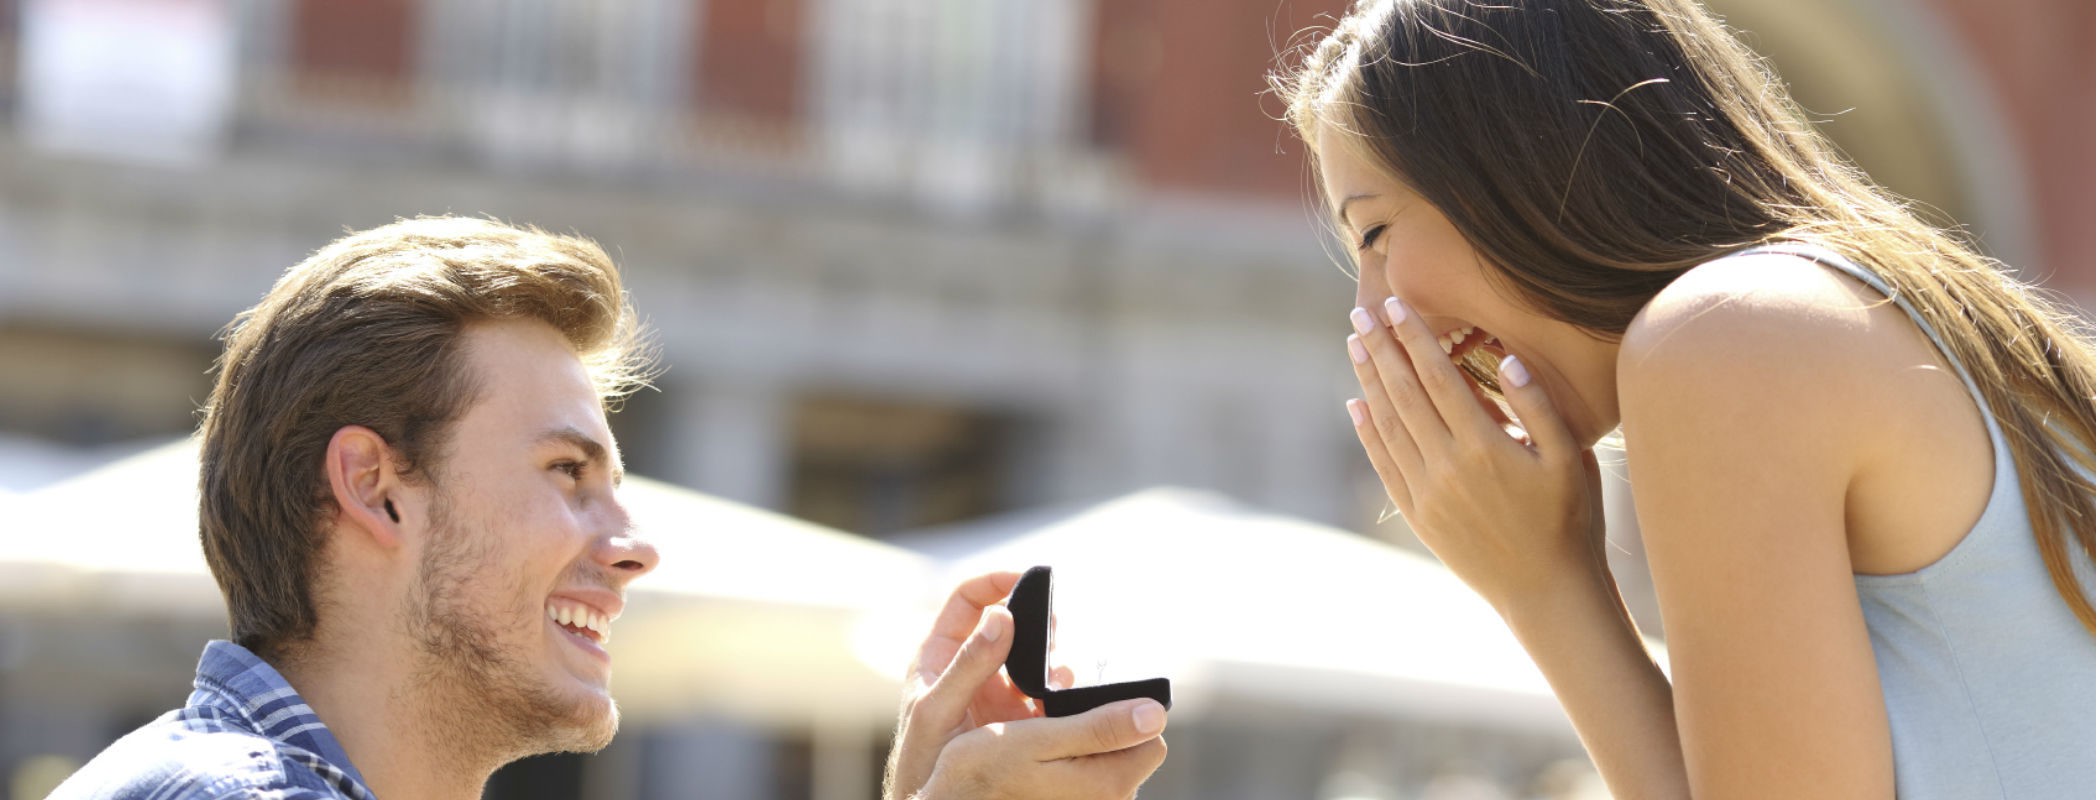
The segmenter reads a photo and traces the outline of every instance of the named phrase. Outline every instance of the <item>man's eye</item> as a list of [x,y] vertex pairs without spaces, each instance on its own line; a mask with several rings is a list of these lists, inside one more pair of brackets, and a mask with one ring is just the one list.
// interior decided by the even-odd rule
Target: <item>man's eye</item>
[[1377,225],[1365,231],[1361,240],[1358,246],[1359,251],[1366,250],[1373,246],[1385,230],[1387,226],[1383,225]]
[[581,480],[588,466],[586,462],[570,461],[564,461],[554,464],[551,468],[564,473],[573,480]]

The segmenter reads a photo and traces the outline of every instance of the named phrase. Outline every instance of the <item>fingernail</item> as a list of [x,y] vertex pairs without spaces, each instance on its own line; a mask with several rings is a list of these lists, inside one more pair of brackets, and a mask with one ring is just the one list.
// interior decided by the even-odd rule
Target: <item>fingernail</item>
[[1003,626],[997,619],[997,615],[992,613],[988,609],[987,614],[980,627],[980,634],[983,640],[989,643],[996,643],[1003,635]]
[[1354,424],[1359,427],[1363,425],[1367,422],[1367,416],[1363,408],[1363,404],[1354,398],[1345,402],[1345,406]]
[[1158,703],[1147,701],[1137,706],[1132,713],[1133,722],[1139,733],[1148,735],[1157,733],[1164,728],[1164,710]]
[[1369,359],[1369,354],[1359,335],[1352,335],[1347,338],[1347,342],[1351,358],[1353,362],[1360,365],[1366,363]]
[[1530,377],[1526,369],[1515,355],[1507,355],[1500,364],[1499,370],[1505,384],[1512,387],[1523,387],[1529,383]]
[[1350,320],[1359,334],[1370,334],[1375,328],[1375,322],[1368,311],[1358,306],[1350,312]]
[[1407,310],[1396,297],[1388,297],[1385,302],[1385,309],[1389,320],[1392,325],[1397,326],[1407,318]]

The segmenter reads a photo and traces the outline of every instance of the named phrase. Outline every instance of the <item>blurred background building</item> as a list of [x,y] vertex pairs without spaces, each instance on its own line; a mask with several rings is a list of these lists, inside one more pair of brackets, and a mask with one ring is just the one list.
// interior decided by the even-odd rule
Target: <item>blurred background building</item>
[[[1352,286],[1323,242],[1302,153],[1261,91],[1277,54],[1343,6],[1332,0],[0,0],[0,503],[192,429],[221,327],[306,254],[343,232],[418,214],[483,214],[594,237],[614,253],[661,341],[668,374],[614,419],[631,471],[876,539],[1022,509],[1097,501],[1156,484],[1202,488],[1300,519],[1371,533],[1384,503],[1339,405],[1353,389],[1340,346]],[[1988,251],[2094,314],[2093,5],[2063,0],[1711,0],[1773,62],[1838,143],[1881,181],[1972,232]],[[1274,708],[1264,722],[1202,731],[1202,760],[1174,759],[1147,797],[1499,796],[1567,782],[1572,739],[1419,728]],[[505,773],[493,797],[827,797],[812,754],[832,735],[811,727],[694,723],[623,741],[622,763],[657,782],[594,778],[585,758],[541,759]],[[189,665],[180,662],[156,690],[99,708],[37,707],[19,652],[49,628],[15,618],[0,638],[0,776],[56,767],[180,700]],[[106,619],[111,637],[161,637],[186,660],[215,629]],[[73,741],[47,742],[39,722],[72,715],[91,720]],[[1637,532],[1619,515],[1627,581],[1640,587]],[[1378,774],[1386,748],[1416,751],[1407,773]],[[844,739],[874,763],[885,737],[874,729]],[[1200,769],[1247,777],[1221,783],[1192,778]]]

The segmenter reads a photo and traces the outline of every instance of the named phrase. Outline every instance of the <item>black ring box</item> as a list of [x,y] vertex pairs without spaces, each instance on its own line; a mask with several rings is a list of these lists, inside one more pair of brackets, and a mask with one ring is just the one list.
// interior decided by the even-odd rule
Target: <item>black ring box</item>
[[1150,697],[1169,710],[1172,704],[1169,679],[1158,678],[1058,690],[1048,687],[1048,655],[1052,599],[1051,567],[1037,566],[1026,571],[1009,596],[1007,606],[1015,622],[1015,639],[1006,661],[1006,670],[1012,683],[1025,694],[1039,701],[1048,717],[1062,717],[1078,714],[1109,703],[1143,697]]

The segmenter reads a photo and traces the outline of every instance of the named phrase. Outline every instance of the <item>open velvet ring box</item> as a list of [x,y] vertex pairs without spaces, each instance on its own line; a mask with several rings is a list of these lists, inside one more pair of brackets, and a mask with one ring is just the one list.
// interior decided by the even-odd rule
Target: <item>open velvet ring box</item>
[[1010,679],[1019,690],[1041,703],[1048,717],[1061,717],[1075,715],[1103,705],[1123,700],[1148,697],[1170,709],[1172,704],[1169,679],[1159,678],[1056,690],[1048,686],[1048,656],[1052,598],[1051,567],[1037,566],[1026,571],[1012,591],[1006,605],[1014,618],[1016,635],[1005,665]]

